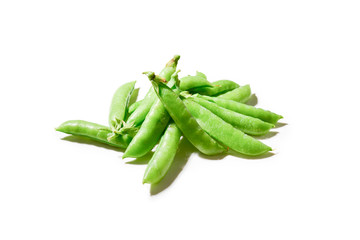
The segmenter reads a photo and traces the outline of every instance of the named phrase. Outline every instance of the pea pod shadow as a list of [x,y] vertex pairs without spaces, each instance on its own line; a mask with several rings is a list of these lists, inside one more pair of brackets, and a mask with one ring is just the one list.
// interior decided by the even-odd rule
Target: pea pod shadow
[[144,165],[148,164],[148,163],[152,157],[154,153],[154,152],[150,151],[152,152],[147,153],[145,156],[137,158],[133,160],[127,161],[126,164],[139,165]]
[[222,154],[218,155],[210,156],[199,153],[199,157],[200,156],[205,159],[210,160],[221,160],[230,155],[233,156],[244,159],[253,160],[259,160],[271,157],[271,156],[275,155],[274,153],[270,152],[257,156],[250,156],[239,153],[229,149],[228,151]]
[[260,160],[264,159],[269,158],[275,155],[276,154],[272,152],[268,152],[264,154],[257,156],[250,156],[235,152],[236,151],[229,150],[228,153],[228,155],[236,156],[236,157],[249,160]]
[[126,150],[124,149],[108,145],[104,143],[99,142],[86,137],[70,135],[70,136],[63,137],[61,140],[64,140],[76,143],[82,144],[86,144],[95,146],[111,150],[119,152],[123,152]]
[[193,152],[197,152],[197,149],[184,137],[183,137],[180,142],[178,150],[173,162],[168,172],[165,176],[160,182],[156,184],[152,184],[150,188],[150,195],[154,195],[158,194],[166,189],[172,184],[183,169],[188,161]]
[[256,136],[251,136],[259,140],[266,139],[270,138],[278,134],[278,132],[276,131],[271,131],[269,132],[264,135]]
[[199,156],[202,158],[209,160],[221,160],[225,158],[228,154],[228,152],[225,152],[221,154],[213,155],[206,155],[198,151],[197,151]]
[[289,124],[287,123],[280,122],[276,123],[276,124],[274,128],[278,128],[283,127]]

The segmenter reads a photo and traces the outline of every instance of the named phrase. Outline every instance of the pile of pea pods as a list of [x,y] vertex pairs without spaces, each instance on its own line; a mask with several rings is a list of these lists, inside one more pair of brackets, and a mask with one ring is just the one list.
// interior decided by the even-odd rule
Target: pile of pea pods
[[153,72],[144,72],[152,84],[144,99],[130,104],[130,99],[134,93],[135,81],[124,84],[116,90],[111,103],[109,117],[109,127],[81,120],[71,120],[63,123],[56,130],[65,133],[89,138],[124,150],[123,158],[140,158],[152,151],[156,145],[155,151],[148,163],[143,179],[143,183],[154,184],[159,183],[167,173],[170,168],[177,153],[180,140],[183,136],[200,152],[206,155],[214,155],[224,153],[230,149],[234,151],[245,155],[256,156],[264,154],[272,150],[269,146],[252,137],[267,134],[275,125],[282,116],[272,112],[246,104],[251,95],[251,90],[249,85],[240,86],[235,82],[228,80],[209,82],[205,74],[198,72],[193,76],[188,75],[179,79],[177,67],[180,56],[176,54],[166,65],[164,69],[157,75]]

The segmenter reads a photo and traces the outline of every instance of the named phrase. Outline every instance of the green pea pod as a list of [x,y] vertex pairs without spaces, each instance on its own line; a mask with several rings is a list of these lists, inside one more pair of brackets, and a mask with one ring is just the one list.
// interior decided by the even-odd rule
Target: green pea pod
[[235,127],[247,134],[254,135],[263,135],[269,132],[269,131],[274,125],[263,121],[259,119],[244,115],[227,109],[219,106],[215,103],[208,101],[204,99],[195,97],[191,97],[190,99],[195,102],[199,104],[218,116]]
[[187,109],[184,104],[182,100],[180,99],[179,94],[172,91],[169,87],[162,83],[158,81],[155,78],[151,81],[155,91],[167,111],[178,127],[189,141],[201,152],[207,155],[213,155],[221,153],[225,151],[225,149],[213,139],[202,129],[194,118]]
[[190,91],[193,93],[198,93],[204,95],[212,96],[225,93],[226,92],[233,90],[239,87],[240,86],[236,83],[230,80],[220,80],[218,81],[212,82],[213,87],[203,87],[195,88]]
[[[207,79],[207,77],[204,73],[197,71],[196,74],[196,76],[203,77],[201,78]],[[211,83],[210,82],[210,84],[211,84]]]
[[109,125],[111,130],[115,131],[119,131],[123,124],[131,95],[134,89],[134,88],[136,81],[133,81],[128,83],[124,84],[118,88],[113,96],[110,108],[109,119]]
[[233,100],[235,101],[244,103],[248,101],[251,95],[251,89],[249,85],[245,85],[225,93],[218,96],[219,98]]
[[144,156],[147,153],[154,147],[161,137],[167,125],[170,118],[163,105],[159,100],[157,100],[149,112],[141,126],[138,132],[130,143],[123,156],[123,158],[131,157],[136,158]]
[[69,134],[86,137],[94,140],[100,142],[113,146],[121,148],[126,148],[131,141],[131,137],[127,136],[119,136],[109,139],[107,138],[113,134],[112,130],[108,127],[102,125],[81,120],[71,120],[63,123],[55,130]]
[[131,105],[130,106],[128,112],[129,116],[130,115],[139,107],[139,104],[140,106],[143,100],[140,100],[136,102]]
[[163,78],[168,82],[174,72],[176,71],[177,65],[180,58],[180,55],[175,55],[166,65],[164,69],[159,73],[159,76]]
[[277,114],[270,111],[259,108],[254,107],[246,104],[237,102],[232,100],[223,99],[216,97],[211,97],[200,95],[194,95],[194,96],[213,102],[222,107],[230,110],[236,112],[249,116],[260,119],[263,121],[273,124],[277,123],[279,119],[283,118],[283,116]]
[[[145,119],[146,115],[147,115],[156,99],[156,95],[152,87],[150,89],[141,103],[129,117],[124,125],[124,127],[120,130],[120,134],[125,134],[129,132],[127,131],[133,131],[134,128],[139,126]],[[171,76],[176,70],[177,64],[180,57],[179,55],[175,55],[166,65],[164,69],[160,72],[159,76],[163,78],[166,82],[170,80]]]
[[144,175],[143,179],[143,183],[155,184],[161,181],[168,171],[173,161],[177,151],[182,133],[176,125],[175,123],[170,123],[167,128],[164,134],[161,138],[159,145],[158,145],[154,154],[149,162]]
[[[153,147],[157,144],[163,133],[168,124],[170,117],[162,103],[156,95],[156,100],[151,109],[147,115],[139,130],[124,153],[123,158],[131,157],[136,158],[141,157],[153,149]],[[174,86],[177,79],[179,70],[172,75],[170,80],[167,85],[170,87]],[[144,72],[148,76],[150,80],[155,78],[157,76],[152,72]]]
[[181,78],[180,81],[179,88],[184,91],[195,88],[204,87],[210,87],[213,85],[207,80],[206,75],[200,72],[197,72],[195,76],[189,76],[191,75]]
[[235,151],[246,155],[255,156],[260,155],[272,150],[270,147],[255,139],[247,135],[238,129],[234,127],[207,109],[195,102],[189,99],[185,99],[183,101],[187,108],[197,121],[202,128],[211,136],[217,140]]

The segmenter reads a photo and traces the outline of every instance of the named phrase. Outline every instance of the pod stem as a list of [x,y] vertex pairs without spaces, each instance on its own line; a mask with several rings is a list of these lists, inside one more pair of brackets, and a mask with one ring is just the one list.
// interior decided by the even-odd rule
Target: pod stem
[[145,72],[142,73],[145,74],[151,82],[152,81],[157,82],[157,83],[161,82],[162,83],[166,83],[166,79],[157,75],[153,72],[149,71]]

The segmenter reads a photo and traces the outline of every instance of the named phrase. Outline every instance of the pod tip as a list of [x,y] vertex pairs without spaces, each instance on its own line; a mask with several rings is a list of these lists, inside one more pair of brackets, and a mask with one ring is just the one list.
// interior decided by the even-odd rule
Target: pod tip
[[166,67],[176,67],[178,62],[180,58],[180,55],[174,55],[174,56],[166,65]]
[[142,73],[147,76],[149,79],[149,80],[153,80],[155,77],[155,73],[151,71],[146,71]]

